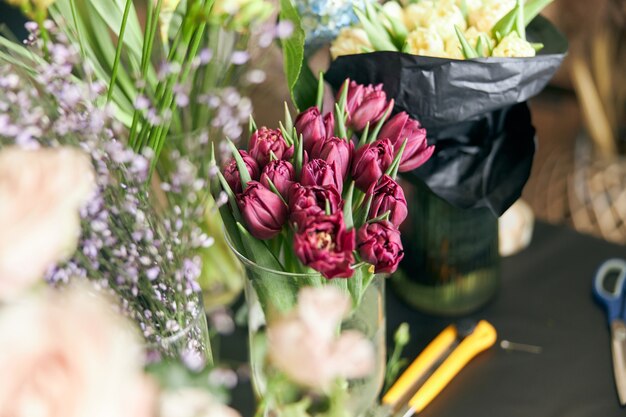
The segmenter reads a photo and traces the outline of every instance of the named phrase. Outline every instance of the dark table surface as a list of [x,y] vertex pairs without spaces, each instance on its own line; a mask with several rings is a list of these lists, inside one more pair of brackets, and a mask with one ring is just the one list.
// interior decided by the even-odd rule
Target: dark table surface
[[[498,344],[475,359],[459,374],[423,412],[420,417],[494,416],[499,417],[606,417],[626,415],[626,409],[619,407],[612,371],[609,331],[603,310],[595,303],[591,293],[592,276],[599,265],[609,257],[626,257],[626,248],[577,233],[567,228],[537,223],[530,247],[516,255],[503,259],[500,291],[491,303],[468,317],[489,320],[498,332],[498,339],[541,346],[543,351],[538,354],[502,350]],[[452,319],[434,317],[418,313],[400,301],[388,285],[387,298],[388,341],[399,324],[406,321],[411,326],[411,341],[403,355],[412,360]],[[239,328],[236,333],[222,342],[221,357],[242,360],[246,354],[245,330]],[[246,417],[253,415],[253,401],[249,386],[244,384],[234,393],[233,404]]]

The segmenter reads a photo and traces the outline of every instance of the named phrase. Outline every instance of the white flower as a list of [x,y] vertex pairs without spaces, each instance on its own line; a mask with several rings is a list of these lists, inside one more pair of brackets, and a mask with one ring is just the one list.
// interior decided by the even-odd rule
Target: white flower
[[42,278],[46,269],[70,255],[75,250],[80,231],[79,209],[93,193],[95,181],[93,169],[89,157],[84,153],[74,148],[64,148],[25,150],[15,147],[10,147],[0,151],[0,299],[10,298],[35,281]]
[[204,390],[196,388],[183,388],[173,391],[167,391],[161,394],[159,400],[159,417],[240,417],[239,413],[231,408],[220,403],[208,392]]
[[516,0],[486,0],[481,7],[469,13],[468,20],[470,26],[475,26],[478,31],[489,33],[495,24],[510,11],[516,6]]
[[405,15],[404,10],[400,4],[395,1],[389,1],[384,3],[382,7],[385,14],[381,16],[383,23],[387,29],[391,29],[392,27],[388,19],[393,19],[405,26]]
[[529,42],[520,38],[516,31],[504,37],[498,45],[494,48],[492,56],[497,57],[534,57],[536,54],[535,50]]
[[412,3],[405,8],[405,21],[408,29],[413,30],[420,27],[424,27],[428,26],[431,18],[432,13],[434,13],[435,6],[433,2],[429,0],[424,0],[417,3]]
[[130,324],[115,313],[108,303],[83,288],[71,288],[63,292],[50,290],[19,299],[0,310],[0,416],[23,417],[151,417],[156,390],[143,373],[143,355],[139,339]]
[[330,51],[332,58],[335,59],[340,56],[346,55],[359,54],[364,52],[364,48],[371,50],[372,46],[368,38],[367,34],[363,29],[354,27],[342,28],[338,36],[331,44]]
[[416,55],[439,57],[446,57],[444,41],[437,31],[431,28],[418,28],[412,32],[407,36],[406,43],[407,49],[409,53]]
[[337,334],[343,317],[347,314],[350,304],[349,297],[336,288],[329,286],[317,288],[307,288],[300,291],[296,310],[290,315],[270,324],[268,328],[269,356],[273,364],[298,384],[315,389],[324,390],[338,377],[351,379],[367,376],[374,368],[374,350],[372,344],[360,332],[349,330]]
[[460,9],[452,2],[440,1],[430,16],[429,21],[425,26],[427,27],[434,28],[444,40],[456,37],[455,26],[458,26],[461,31],[465,30],[467,26],[465,19]]

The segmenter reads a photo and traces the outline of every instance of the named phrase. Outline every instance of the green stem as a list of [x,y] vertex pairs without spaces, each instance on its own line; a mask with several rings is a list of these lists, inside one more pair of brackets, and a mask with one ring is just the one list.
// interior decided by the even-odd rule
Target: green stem
[[127,0],[126,2],[119,34],[118,39],[118,43],[116,49],[115,57],[112,70],[111,78],[107,95],[107,103],[111,101],[114,86],[116,81],[119,64],[120,62],[121,54],[124,42],[124,36],[127,24],[129,13],[131,8],[133,4],[132,0]]

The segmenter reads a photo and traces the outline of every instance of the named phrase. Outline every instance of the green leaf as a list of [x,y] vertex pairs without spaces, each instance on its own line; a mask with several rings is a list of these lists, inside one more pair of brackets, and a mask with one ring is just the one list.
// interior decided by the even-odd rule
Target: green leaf
[[380,30],[378,26],[368,19],[368,18],[362,11],[357,8],[353,9],[368,36],[368,39],[376,51],[398,51],[398,48],[393,43],[389,34],[386,30]]
[[249,117],[249,134],[251,135],[257,130],[257,126],[251,114]]
[[310,69],[309,66],[303,63],[299,77],[293,91],[293,95],[296,105],[300,111],[304,110],[317,104],[316,103],[318,81]]
[[367,143],[369,143],[368,139],[370,126],[370,122],[368,121],[362,133],[358,143],[357,149],[361,147]]
[[375,6],[379,13],[384,17],[391,27],[391,37],[392,41],[398,50],[401,49],[405,42],[409,32],[407,28],[403,22],[397,20],[393,17],[389,15],[381,5],[375,2]]
[[[495,24],[492,29],[492,36],[496,38],[498,42],[512,31],[516,22],[517,13],[515,8],[510,11]],[[524,26],[526,26],[548,5],[555,0],[527,0],[523,7]]]
[[355,224],[355,226],[357,229],[364,225],[367,221],[373,198],[372,193],[364,200],[357,213],[357,218]]
[[405,139],[401,147],[396,154],[395,158],[394,159],[389,167],[385,173],[387,175],[395,179],[400,163],[403,153],[407,145],[409,139]]
[[[217,172],[217,176],[222,189],[227,195],[230,206],[233,216],[237,222],[242,222],[243,220],[237,204],[236,198],[232,190],[221,172]],[[219,192],[215,194],[215,198],[219,198]]]
[[287,130],[281,121],[280,123],[279,121],[279,130],[280,130],[283,137],[289,146],[292,146],[294,143],[294,138],[292,134],[292,130]]
[[[290,21],[293,26],[293,34],[287,39],[283,39],[282,43],[284,70],[289,90],[293,101],[298,109],[303,109],[311,106],[306,104],[315,103],[315,88],[317,83],[311,71],[303,71],[303,68],[308,69],[308,66],[304,65],[304,55],[305,33],[302,28],[298,11],[290,0],[280,0],[280,10],[279,19],[282,21]],[[311,78],[314,80],[312,97],[311,92]]]
[[284,102],[285,121],[285,125],[284,130],[288,131],[286,132],[291,132],[291,131],[294,127],[293,121],[291,115],[287,102]]
[[461,45],[461,50],[463,54],[465,59],[471,59],[476,58],[479,56],[477,52],[469,43],[460,29],[455,25],[456,34]]
[[353,215],[352,211],[353,203],[352,205],[353,199],[353,195],[355,187],[355,183],[356,182],[352,181],[349,186],[345,194],[344,204],[343,211],[344,222],[346,227],[346,229],[350,229],[354,227]]
[[[251,267],[247,267],[247,272],[256,290],[259,301],[266,315],[269,315],[277,310],[280,313],[288,312],[293,306],[296,300],[297,288],[296,281],[289,282],[287,278],[259,268]],[[250,260],[254,262],[261,267],[280,272],[284,270],[280,263],[268,248],[264,242],[253,237],[245,228],[241,223],[236,223],[242,238],[243,245],[246,249],[246,253],[251,254]]]
[[324,77],[323,72],[320,72],[317,90],[316,105],[320,112],[324,111],[323,110],[324,88]]
[[539,52],[540,50],[544,48],[544,44],[542,43],[531,43],[531,45],[535,51],[535,52]]
[[300,178],[303,165],[304,156],[303,147],[303,138],[301,134],[297,139],[296,149],[295,156],[295,174],[297,179],[299,179]]
[[228,144],[232,152],[232,154],[236,162],[237,167],[242,185],[242,189],[246,189],[248,183],[251,179],[250,174],[240,153],[236,146],[232,142],[230,139],[226,138]]
[[517,0],[516,13],[515,29],[521,39],[526,40],[526,36],[524,16],[524,7],[523,0]]
[[382,117],[377,123],[374,129],[371,133],[369,138],[368,139],[368,143],[372,143],[376,140],[379,133],[390,114],[393,108],[394,102],[392,101],[391,100],[385,112]]

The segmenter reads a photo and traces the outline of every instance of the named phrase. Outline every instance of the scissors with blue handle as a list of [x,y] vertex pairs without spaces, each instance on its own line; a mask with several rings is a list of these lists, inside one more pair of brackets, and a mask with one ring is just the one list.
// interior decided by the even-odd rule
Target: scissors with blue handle
[[[599,301],[605,305],[609,324],[611,330],[613,366],[614,373],[619,399],[622,406],[626,405],[626,286],[626,261],[621,259],[609,259],[602,264],[596,273],[594,279],[593,290],[594,294]],[[617,277],[611,290],[606,287],[609,283],[608,278],[615,275],[617,273]]]

